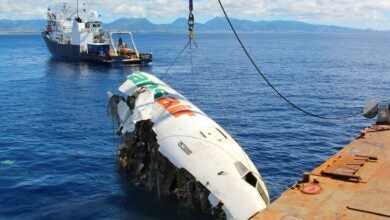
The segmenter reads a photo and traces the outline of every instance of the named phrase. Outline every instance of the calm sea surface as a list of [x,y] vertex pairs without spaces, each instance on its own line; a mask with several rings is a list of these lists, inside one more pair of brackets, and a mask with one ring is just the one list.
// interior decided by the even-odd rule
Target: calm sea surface
[[[206,217],[176,208],[176,203],[170,198],[161,198],[129,185],[124,176],[117,172],[116,151],[119,140],[113,135],[112,124],[106,113],[107,91],[117,92],[117,88],[131,72],[140,68],[120,67],[111,68],[81,63],[62,62],[52,59],[40,36],[2,35],[0,41],[0,219],[198,219]],[[354,138],[365,127],[374,121],[358,117],[340,121],[330,121],[311,118],[291,108],[271,91],[252,68],[231,34],[197,35],[198,50],[193,51],[193,75],[189,53],[185,53],[168,74],[163,74],[186,42],[186,35],[163,34],[135,34],[138,49],[153,52],[155,58],[152,66],[140,69],[154,74],[186,96],[230,132],[246,151],[263,176],[273,199],[298,180],[303,172],[312,170]],[[366,100],[377,97],[389,98],[390,72],[390,35],[386,33],[363,33],[359,34],[246,34],[242,36],[250,52],[272,82],[291,100],[307,110],[324,115],[345,115],[361,111]]]

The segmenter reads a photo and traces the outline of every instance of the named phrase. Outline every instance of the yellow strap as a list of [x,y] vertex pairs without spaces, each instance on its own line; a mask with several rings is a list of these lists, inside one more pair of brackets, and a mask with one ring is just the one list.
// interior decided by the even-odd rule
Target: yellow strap
[[194,39],[194,31],[189,31],[189,36],[190,40]]

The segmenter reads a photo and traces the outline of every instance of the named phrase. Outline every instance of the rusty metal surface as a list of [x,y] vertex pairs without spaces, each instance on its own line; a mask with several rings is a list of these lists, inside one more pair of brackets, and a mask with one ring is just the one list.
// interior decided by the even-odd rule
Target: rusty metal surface
[[339,155],[333,160],[328,161],[334,161],[325,168],[327,169],[322,170],[321,173],[322,175],[331,177],[336,179],[340,179],[348,181],[354,181],[356,182],[363,181],[362,178],[359,174],[360,169],[364,166],[367,166],[366,163],[371,162],[376,162],[378,158],[374,156],[352,155]]
[[362,211],[390,217],[390,184],[388,180],[390,176],[390,166],[389,164],[381,166],[371,180],[367,184],[364,190],[356,194],[351,200],[348,205],[348,208],[360,211]]
[[[367,220],[372,219],[389,219],[390,213],[390,126],[386,125],[375,125],[370,127],[358,138],[350,143],[344,148],[310,173],[306,174],[302,181],[299,182],[286,191],[264,211],[255,215],[252,219],[279,219],[283,220],[296,219],[363,219]],[[321,188],[321,192],[314,194],[303,193],[301,189],[313,184],[318,184]]]

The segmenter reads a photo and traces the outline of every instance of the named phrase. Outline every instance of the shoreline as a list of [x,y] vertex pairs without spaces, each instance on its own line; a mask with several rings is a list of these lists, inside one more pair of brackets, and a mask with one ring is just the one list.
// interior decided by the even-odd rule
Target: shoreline
[[[238,31],[238,33],[243,34],[386,34],[390,33],[390,31],[368,31],[348,32],[318,32],[312,31],[314,32],[308,31]],[[187,32],[181,31],[132,31],[133,34],[187,34]],[[13,32],[4,32],[0,31],[0,35],[39,35],[42,33],[40,32],[21,32],[17,31]],[[230,34],[233,32],[229,31],[197,31],[197,34]],[[108,31],[112,31],[114,30],[110,30]]]

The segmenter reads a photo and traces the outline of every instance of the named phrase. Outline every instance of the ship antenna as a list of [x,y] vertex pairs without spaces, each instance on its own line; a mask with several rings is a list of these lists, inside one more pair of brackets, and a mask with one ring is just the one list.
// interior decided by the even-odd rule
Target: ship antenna
[[79,1],[77,0],[77,17],[79,17]]

